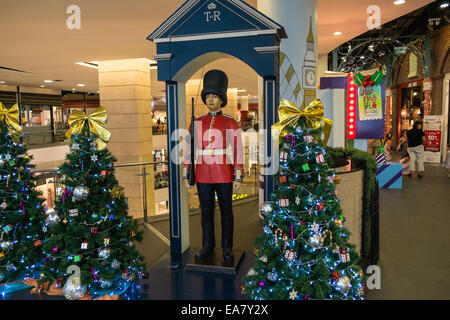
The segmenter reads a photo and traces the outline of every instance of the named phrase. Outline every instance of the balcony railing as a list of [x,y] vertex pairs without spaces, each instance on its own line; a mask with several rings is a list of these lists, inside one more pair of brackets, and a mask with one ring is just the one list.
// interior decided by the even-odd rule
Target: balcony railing
[[[167,170],[168,161],[151,162],[120,164],[115,165],[115,174],[120,184],[124,186],[126,194],[129,198],[130,208],[140,208],[140,217],[133,216],[136,218],[143,218],[147,224],[149,216],[161,215],[169,213],[168,202],[168,190],[169,182]],[[256,156],[252,166],[248,163],[244,165],[245,171],[245,175],[240,190],[233,194],[233,202],[238,202],[258,195],[258,165]],[[33,170],[34,173],[38,174],[38,187],[47,184],[51,184],[52,188],[53,200],[61,195],[65,188],[62,182],[62,177],[56,168],[49,170]],[[189,209],[194,210],[199,208],[199,201],[197,192],[197,188],[190,188],[188,192]],[[130,192],[136,192],[135,186],[138,186],[139,194],[133,194]],[[257,152],[252,152],[245,155],[257,154]],[[128,193],[126,187],[130,188]],[[149,201],[150,197],[154,201]]]

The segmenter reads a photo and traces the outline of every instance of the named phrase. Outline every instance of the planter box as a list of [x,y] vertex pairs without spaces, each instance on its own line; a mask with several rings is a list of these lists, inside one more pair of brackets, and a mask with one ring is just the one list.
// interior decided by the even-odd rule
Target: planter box
[[341,183],[336,185],[336,189],[344,217],[345,218],[344,227],[348,229],[351,233],[349,240],[350,243],[355,245],[359,255],[361,255],[362,233],[363,196],[363,191],[364,171],[360,170],[345,172],[338,172],[342,170],[336,170],[338,175],[341,177]]

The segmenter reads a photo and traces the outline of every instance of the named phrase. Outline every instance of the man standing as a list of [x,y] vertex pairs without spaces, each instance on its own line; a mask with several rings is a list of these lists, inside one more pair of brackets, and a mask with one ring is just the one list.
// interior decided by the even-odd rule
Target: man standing
[[424,152],[424,147],[423,143],[425,140],[425,135],[422,129],[422,121],[415,121],[412,129],[407,132],[408,147],[408,151],[410,158],[410,173],[407,175],[411,177],[415,173],[416,161],[417,158],[418,166],[418,172],[417,174],[419,178],[423,177],[424,165],[424,158],[423,160]]
[[[239,126],[231,116],[223,114],[221,109],[227,105],[227,97],[228,79],[226,74],[219,70],[211,70],[205,74],[203,82],[203,89],[201,93],[202,101],[209,108],[209,113],[195,118],[195,140],[196,162],[195,179],[197,186],[201,210],[202,236],[202,249],[194,256],[197,261],[202,261],[214,252],[215,244],[214,225],[215,193],[217,193],[221,215],[222,235],[222,244],[224,261],[228,263],[233,261],[233,233],[234,221],[232,207],[232,193],[240,188],[243,172],[243,156],[242,143]],[[192,188],[187,179],[191,168],[190,146],[185,158],[184,172],[185,184],[187,188]]]

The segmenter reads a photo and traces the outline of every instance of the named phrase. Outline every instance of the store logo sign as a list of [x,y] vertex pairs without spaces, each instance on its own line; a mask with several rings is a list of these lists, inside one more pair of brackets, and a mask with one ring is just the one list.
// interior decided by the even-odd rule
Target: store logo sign
[[204,14],[206,17],[206,22],[210,22],[211,21],[215,22],[217,21],[221,21],[221,20],[220,16],[221,12],[217,10],[214,10],[218,7],[212,1],[207,7],[207,8],[212,11],[208,11],[204,12]]

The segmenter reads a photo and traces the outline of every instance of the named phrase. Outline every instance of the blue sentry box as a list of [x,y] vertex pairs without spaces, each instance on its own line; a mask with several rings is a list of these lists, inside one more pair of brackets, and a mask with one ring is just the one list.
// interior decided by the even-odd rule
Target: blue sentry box
[[399,163],[391,163],[387,164],[378,164],[378,168],[376,176],[380,189],[402,189],[402,165]]

